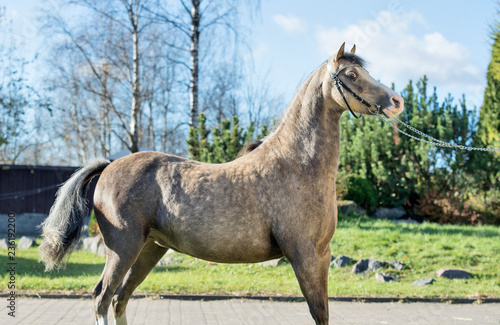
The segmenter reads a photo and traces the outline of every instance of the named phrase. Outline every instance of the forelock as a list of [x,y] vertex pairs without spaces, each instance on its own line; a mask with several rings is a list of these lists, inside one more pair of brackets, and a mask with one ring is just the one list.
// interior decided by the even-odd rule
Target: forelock
[[359,66],[364,67],[365,63],[365,60],[358,56],[354,54],[347,52],[341,57],[343,58],[350,61],[354,64],[361,65]]

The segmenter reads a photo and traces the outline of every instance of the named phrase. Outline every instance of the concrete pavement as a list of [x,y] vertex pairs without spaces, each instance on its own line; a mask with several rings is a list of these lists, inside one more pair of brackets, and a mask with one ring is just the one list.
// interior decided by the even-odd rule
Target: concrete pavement
[[[168,324],[221,325],[254,324],[258,325],[277,324],[314,324],[305,302],[280,302],[265,300],[255,300],[239,299],[206,301],[200,300],[158,299],[146,298],[144,299],[132,299],[129,303],[127,314],[128,324]],[[370,303],[330,301],[330,310],[331,324],[402,324],[406,325],[421,324],[449,325],[453,324],[476,325],[487,324],[500,325],[500,304],[494,303],[478,304],[408,303]],[[9,316],[5,301],[1,306],[0,324],[69,324],[73,325],[94,324],[94,315],[91,299],[51,299],[19,298],[16,303],[16,318]],[[110,309],[109,320],[113,319]]]

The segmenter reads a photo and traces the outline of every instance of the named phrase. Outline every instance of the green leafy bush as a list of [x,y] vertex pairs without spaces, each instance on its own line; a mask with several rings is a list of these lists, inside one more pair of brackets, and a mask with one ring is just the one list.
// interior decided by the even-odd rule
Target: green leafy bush
[[378,200],[378,193],[374,185],[368,180],[364,178],[358,177],[349,177],[347,188],[348,186],[347,194],[345,197],[345,199],[354,201],[360,206],[369,211],[373,210],[377,206]]
[[92,208],[90,220],[88,226],[88,233],[90,237],[93,237],[99,234],[100,234],[100,230],[96,220],[94,211]]

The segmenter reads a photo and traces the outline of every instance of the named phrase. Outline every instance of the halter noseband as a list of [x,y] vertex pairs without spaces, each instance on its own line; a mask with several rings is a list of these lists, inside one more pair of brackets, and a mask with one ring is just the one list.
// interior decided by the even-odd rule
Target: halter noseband
[[[355,98],[362,103],[367,106],[369,112],[374,115],[378,114],[380,107],[381,106],[375,103],[370,103],[358,95],[345,84],[338,76],[340,72],[349,67],[356,66],[358,65],[354,64],[345,66],[341,69],[334,73],[327,60],[326,65],[331,77],[335,84],[337,89],[341,95],[343,99],[349,110],[354,117],[358,119],[362,117],[362,115],[357,116],[353,111],[350,106],[345,96],[340,87],[341,86]],[[371,106],[375,106],[375,111],[370,110]]]

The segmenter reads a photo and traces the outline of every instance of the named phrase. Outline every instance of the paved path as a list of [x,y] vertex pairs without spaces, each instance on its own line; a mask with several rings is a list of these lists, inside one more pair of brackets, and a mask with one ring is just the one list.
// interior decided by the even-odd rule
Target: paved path
[[[277,302],[239,299],[212,301],[194,301],[170,299],[134,299],[130,301],[127,313],[129,324],[164,324],[223,325],[252,324],[262,325],[273,324],[313,324],[305,302]],[[484,304],[478,305],[468,304],[414,303],[368,303],[334,302],[330,301],[331,324],[402,324],[406,325],[419,324],[434,324],[438,325],[457,324],[471,325],[484,324],[500,325],[500,304]],[[16,318],[8,316],[5,301],[1,304],[0,324],[62,324],[67,325],[94,324],[94,317],[91,299],[43,299],[21,298],[16,301]]]

